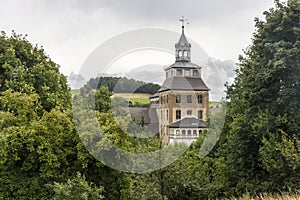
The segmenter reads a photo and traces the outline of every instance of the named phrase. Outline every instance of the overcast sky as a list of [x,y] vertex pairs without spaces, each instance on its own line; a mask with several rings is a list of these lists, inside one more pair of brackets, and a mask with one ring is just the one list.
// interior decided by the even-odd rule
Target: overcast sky
[[[254,31],[254,17],[263,18],[263,12],[273,6],[273,0],[158,0],[36,0],[0,0],[0,29],[9,33],[14,29],[17,33],[28,34],[29,41],[35,44],[42,45],[52,60],[61,65],[61,70],[66,76],[73,72],[78,73],[81,67],[90,54],[100,45],[113,37],[126,32],[143,28],[160,28],[180,33],[180,23],[177,19],[183,16],[189,19],[189,23],[186,27],[186,35],[200,46],[201,46],[208,56],[214,58],[220,66],[225,63],[222,70],[231,75],[232,67],[228,67],[228,61],[237,62],[238,55],[251,43],[251,38]],[[114,61],[116,65],[108,72],[117,74],[124,69],[130,65],[146,66],[151,65],[164,65],[174,63],[174,56],[148,51],[152,56],[143,57],[139,53],[135,56],[129,55]],[[130,69],[133,74],[141,74],[138,70]],[[145,61],[149,58],[153,60],[154,57],[158,58],[156,62]],[[172,48],[177,41],[173,41]],[[123,69],[118,70],[121,64]],[[192,56],[198,56],[193,54],[192,46]],[[154,77],[154,81],[158,78]]]
[[180,32],[180,23],[177,19],[183,15],[186,16],[190,22],[186,29],[187,35],[203,47],[209,56],[223,60],[231,59],[237,61],[238,56],[250,43],[251,34],[254,30],[254,17],[261,17],[263,12],[273,5],[273,0],[187,0],[183,1],[171,0],[56,0],[0,0],[1,4],[0,9],[0,29],[9,33],[12,29],[19,33],[29,34],[28,39],[33,43],[37,43],[43,46],[52,59],[62,66],[62,72],[68,74],[72,71],[77,72],[84,61],[91,52],[99,45],[113,36],[131,30],[147,27],[154,27],[167,29]]

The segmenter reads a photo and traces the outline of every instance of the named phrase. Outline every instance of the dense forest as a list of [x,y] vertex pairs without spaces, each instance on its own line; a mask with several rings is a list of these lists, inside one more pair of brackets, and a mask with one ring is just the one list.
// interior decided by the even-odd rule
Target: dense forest
[[84,87],[89,87],[94,89],[98,89],[101,87],[107,87],[110,92],[121,93],[143,93],[154,94],[160,87],[160,85],[151,83],[146,83],[142,81],[138,81],[133,79],[129,79],[125,77],[98,77],[96,78],[91,78]]
[[[121,112],[116,115],[111,108],[112,85],[121,80],[130,81],[116,78],[110,86],[109,79],[101,78],[89,82],[90,86],[84,89],[72,99],[65,76],[60,73],[58,65],[49,58],[41,47],[32,45],[25,37],[14,32],[9,36],[2,32],[0,38],[0,199],[133,199],[179,200],[184,199],[219,199],[245,195],[256,195],[266,192],[271,193],[299,191],[300,173],[300,97],[300,0],[288,0],[285,4],[275,0],[275,7],[264,12],[265,20],[255,19],[256,27],[251,44],[240,57],[239,66],[233,84],[227,86],[227,97],[222,108],[226,109],[225,124],[218,142],[211,152],[203,158],[199,157],[199,150],[206,136],[215,132],[204,132],[202,136],[190,146],[186,152],[173,163],[155,171],[144,173],[133,173],[116,170],[97,160],[91,153],[98,154],[99,147],[111,153],[116,161],[123,159],[106,139],[127,152],[150,152],[163,148],[157,137],[140,138],[132,137],[127,133],[134,132],[141,135],[142,127],[133,123]],[[91,119],[92,114],[96,116],[102,131],[100,138]],[[178,144],[173,146],[167,157],[171,157],[177,149],[182,147]],[[95,148],[87,150],[85,143],[95,144]],[[219,120],[222,116],[216,114],[209,120]],[[155,85],[149,85],[149,93],[153,93]],[[85,129],[77,129],[79,123]]]

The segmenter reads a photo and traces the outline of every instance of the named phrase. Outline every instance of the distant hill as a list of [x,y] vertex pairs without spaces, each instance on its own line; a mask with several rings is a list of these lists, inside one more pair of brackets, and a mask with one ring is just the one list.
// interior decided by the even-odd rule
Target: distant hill
[[109,91],[116,93],[141,93],[154,94],[160,87],[160,85],[151,83],[147,83],[142,81],[138,81],[133,79],[129,79],[124,77],[95,77],[97,78],[92,78],[85,84],[94,89],[99,88],[102,86],[107,87],[108,87]]

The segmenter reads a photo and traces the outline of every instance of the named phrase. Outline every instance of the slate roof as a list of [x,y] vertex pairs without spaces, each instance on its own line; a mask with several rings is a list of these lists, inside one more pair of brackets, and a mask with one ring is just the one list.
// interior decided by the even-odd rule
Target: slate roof
[[185,47],[190,48],[191,46],[186,37],[184,33],[182,33],[178,42],[175,46],[176,48],[181,47]]
[[165,69],[165,70],[173,68],[192,68],[196,69],[195,68],[199,69],[200,67],[200,69],[202,68],[198,65],[188,61],[177,61],[171,65]]
[[170,124],[169,127],[170,128],[205,128],[206,126],[204,121],[193,116],[187,116],[182,119]]
[[161,92],[169,90],[176,90],[195,91],[208,91],[210,90],[200,77],[179,77],[175,76],[165,80],[162,86],[158,91],[159,92]]
[[160,94],[156,93],[152,95],[148,98],[151,99],[159,97],[159,95]]
[[149,124],[151,121],[150,117],[149,116],[149,108],[132,107],[127,107],[129,108],[125,108],[126,111],[130,113],[131,117],[134,118],[139,121],[140,120],[141,120],[142,115],[144,118],[145,124]]
[[131,117],[136,119],[137,121],[135,122],[139,123],[141,119],[142,115],[144,117],[144,121],[145,125],[147,128],[147,130],[152,132],[153,133],[157,134],[159,131],[159,125],[156,109],[150,108],[128,107],[130,108],[125,108],[123,109],[130,113]]

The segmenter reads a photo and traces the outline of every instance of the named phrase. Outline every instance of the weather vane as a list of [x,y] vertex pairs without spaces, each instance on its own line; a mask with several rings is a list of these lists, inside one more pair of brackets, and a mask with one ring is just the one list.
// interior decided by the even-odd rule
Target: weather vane
[[189,19],[185,19],[183,15],[182,17],[178,20],[182,22],[182,32],[184,32],[184,27],[186,21],[187,23],[188,25],[190,23],[187,22],[188,20]]

